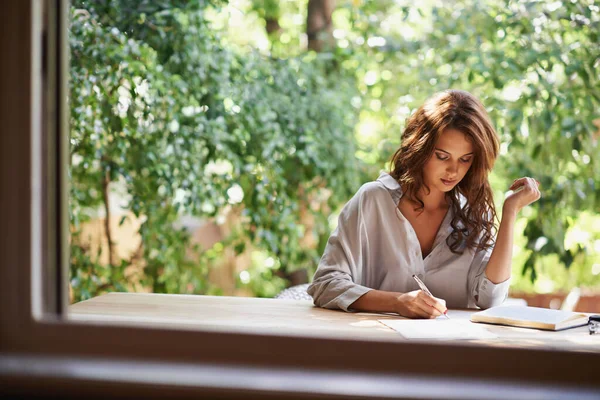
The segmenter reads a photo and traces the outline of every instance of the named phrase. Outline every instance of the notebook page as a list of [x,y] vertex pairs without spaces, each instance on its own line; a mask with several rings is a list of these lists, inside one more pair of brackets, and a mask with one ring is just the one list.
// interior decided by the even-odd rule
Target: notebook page
[[484,315],[515,320],[531,321],[550,324],[558,324],[561,322],[571,319],[575,316],[580,316],[581,314],[566,311],[534,307],[514,306],[499,306],[477,313],[480,315]]
[[483,326],[471,322],[467,320],[459,320],[453,319],[449,320],[444,318],[444,319],[417,320],[403,319],[378,320],[382,323],[393,329],[408,339],[491,339],[499,337],[490,332]]

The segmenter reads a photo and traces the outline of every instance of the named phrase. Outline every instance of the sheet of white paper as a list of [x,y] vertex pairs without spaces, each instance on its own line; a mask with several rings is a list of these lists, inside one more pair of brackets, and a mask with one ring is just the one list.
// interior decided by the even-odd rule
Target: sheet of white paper
[[471,322],[467,320],[445,319],[420,320],[398,319],[378,320],[382,323],[398,332],[404,337],[408,339],[491,339],[499,337],[490,332],[483,326]]

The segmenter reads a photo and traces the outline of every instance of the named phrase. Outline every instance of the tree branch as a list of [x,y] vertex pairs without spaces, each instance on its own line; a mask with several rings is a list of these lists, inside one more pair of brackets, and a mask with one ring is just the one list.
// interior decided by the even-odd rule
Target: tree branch
[[329,50],[335,46],[335,41],[332,34],[333,30],[332,15],[336,5],[336,0],[309,0],[307,14],[307,27],[306,31],[308,38],[308,49],[318,52]]
[[108,188],[110,181],[110,171],[111,170],[107,169],[104,176],[102,184],[102,190],[103,200],[105,208],[105,233],[107,240],[108,244],[109,264],[111,267],[115,265],[113,258],[114,258],[114,251],[113,247],[112,234],[110,226],[110,208],[108,192]]

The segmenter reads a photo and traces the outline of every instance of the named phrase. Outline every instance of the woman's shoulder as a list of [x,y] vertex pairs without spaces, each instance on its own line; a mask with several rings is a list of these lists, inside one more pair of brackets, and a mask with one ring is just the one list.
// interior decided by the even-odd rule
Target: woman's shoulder
[[372,181],[365,183],[361,186],[357,192],[357,195],[362,199],[366,199],[383,197],[385,195],[389,196],[389,191],[381,182],[377,181]]
[[[394,196],[399,189],[399,184],[397,188],[393,186],[392,182],[388,181],[380,176],[377,180],[364,183],[359,189],[356,194],[357,199],[363,204],[378,204],[384,201],[393,200]],[[386,174],[391,180],[395,183],[392,177]]]

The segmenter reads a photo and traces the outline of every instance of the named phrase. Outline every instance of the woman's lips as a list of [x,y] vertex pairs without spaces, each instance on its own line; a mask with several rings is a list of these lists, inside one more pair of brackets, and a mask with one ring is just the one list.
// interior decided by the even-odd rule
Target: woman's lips
[[455,184],[456,182],[456,180],[451,180],[453,181],[442,179],[440,180],[445,184],[443,185],[450,186],[451,186]]

